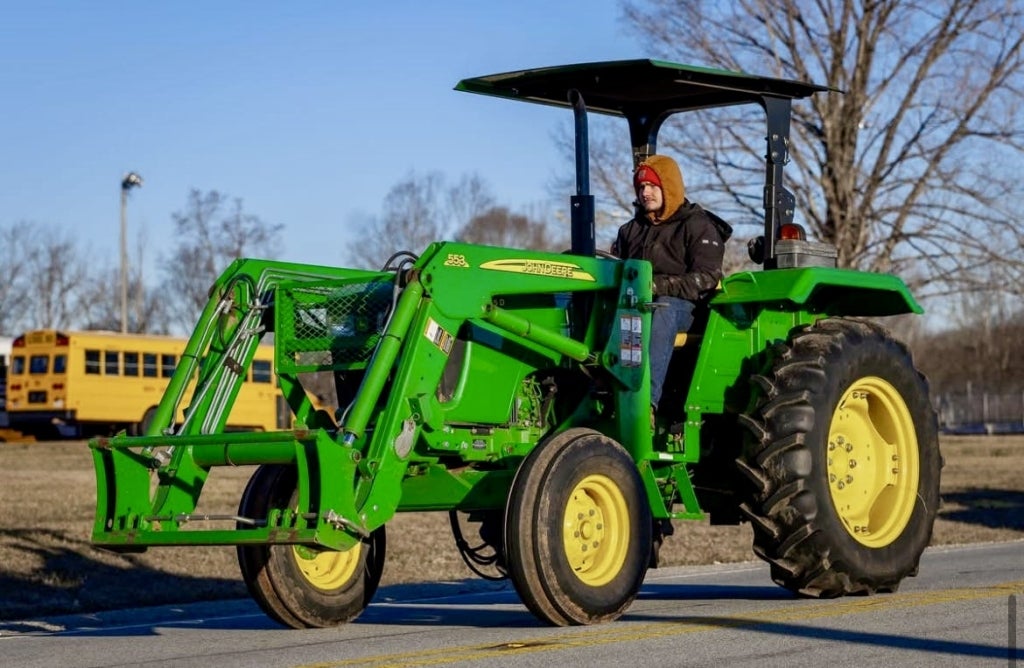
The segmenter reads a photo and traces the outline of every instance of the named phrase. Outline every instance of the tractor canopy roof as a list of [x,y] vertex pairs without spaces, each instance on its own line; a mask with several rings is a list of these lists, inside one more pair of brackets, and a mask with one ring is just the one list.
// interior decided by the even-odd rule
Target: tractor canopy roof
[[834,89],[816,84],[649,59],[585,63],[517,71],[464,79],[456,85],[456,90],[548,105],[572,108],[575,117],[577,194],[572,210],[572,252],[591,256],[594,251],[593,199],[589,192],[589,144],[586,117],[588,112],[624,117],[628,122],[634,165],[656,152],[659,130],[666,119],[675,113],[707,108],[756,103],[765,110],[767,148],[766,152],[764,262],[766,268],[775,266],[775,241],[782,226],[793,222],[795,200],[783,183],[784,165],[788,162],[791,101]]
[[577,90],[584,100],[588,111],[630,118],[636,116],[664,116],[679,112],[711,107],[760,102],[766,96],[790,99],[804,98],[818,92],[829,91],[829,87],[798,81],[753,75],[740,72],[707,68],[649,59],[585,63],[510,72],[464,79],[457,84],[456,90],[563,107],[572,106],[568,91]]

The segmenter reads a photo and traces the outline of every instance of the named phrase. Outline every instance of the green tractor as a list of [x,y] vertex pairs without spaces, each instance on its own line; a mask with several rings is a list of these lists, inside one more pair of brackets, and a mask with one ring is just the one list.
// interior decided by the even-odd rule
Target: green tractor
[[[419,256],[401,250],[379,272],[240,258],[219,277],[148,431],[142,436],[119,435],[90,441],[98,480],[94,544],[114,551],[137,551],[163,545],[236,545],[242,577],[264,612],[287,627],[323,627],[351,621],[369,604],[383,574],[387,523],[399,512],[448,511],[459,548],[472,568],[486,563],[509,578],[529,611],[552,625],[590,624],[619,618],[635,598],[674,520],[709,518],[713,523],[752,523],[754,552],[770,563],[773,580],[800,595],[822,597],[890,591],[915,571],[929,541],[939,499],[940,453],[927,384],[905,347],[869,318],[922,311],[898,277],[839,269],[823,245],[792,237],[793,197],[783,186],[792,101],[829,90],[818,85],[644,59],[527,70],[463,80],[457,90],[570,108],[576,121],[576,195],[571,197],[572,248],[564,254],[445,242],[432,243]],[[659,127],[673,113],[735,104],[758,104],[767,112],[764,235],[750,252],[764,269],[727,276],[708,305],[701,325],[676,352],[665,394],[674,408],[652,428],[647,358],[652,290],[650,263],[607,256],[595,249],[594,204],[589,192],[587,111],[625,117],[636,162],[655,152]],[[294,429],[261,433],[224,433],[225,422],[258,343],[272,333],[279,386],[294,416]],[[236,513],[197,513],[204,482],[214,467],[254,466]],[[333,414],[312,404],[302,382],[309,373],[332,379],[340,408]],[[489,551],[467,547],[458,517],[477,528]],[[183,421],[174,422],[184,396],[190,396]]]

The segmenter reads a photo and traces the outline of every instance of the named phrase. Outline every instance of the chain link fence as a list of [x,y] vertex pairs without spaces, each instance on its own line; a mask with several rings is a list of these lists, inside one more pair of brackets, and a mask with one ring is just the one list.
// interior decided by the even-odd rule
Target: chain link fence
[[1001,394],[975,391],[968,387],[964,392],[947,392],[933,397],[938,414],[940,427],[944,433],[965,434],[995,434],[1024,433],[1024,392],[1006,393]]

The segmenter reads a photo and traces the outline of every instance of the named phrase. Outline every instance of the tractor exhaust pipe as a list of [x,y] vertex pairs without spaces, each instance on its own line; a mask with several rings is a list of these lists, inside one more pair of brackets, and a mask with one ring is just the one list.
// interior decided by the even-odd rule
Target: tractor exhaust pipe
[[589,192],[589,147],[588,130],[585,104],[579,91],[572,88],[567,95],[573,109],[575,126],[576,195],[571,197],[571,253],[577,255],[594,256],[596,251],[595,238],[595,213],[594,198]]

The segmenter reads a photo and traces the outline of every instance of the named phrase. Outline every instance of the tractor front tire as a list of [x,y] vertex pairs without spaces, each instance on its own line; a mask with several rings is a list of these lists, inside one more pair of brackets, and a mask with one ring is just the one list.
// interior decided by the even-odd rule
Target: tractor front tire
[[541,620],[557,626],[592,624],[617,619],[636,597],[645,576],[651,553],[652,525],[649,504],[635,463],[620,444],[591,429],[570,429],[538,445],[523,462],[512,485],[505,518],[505,559],[510,579],[528,609]]
[[[266,614],[283,625],[298,629],[328,627],[346,623],[357,617],[370,602],[381,579],[386,549],[385,531],[383,525],[354,547],[346,551],[325,550],[303,545],[238,545],[237,553],[241,574],[252,597]],[[262,465],[251,477],[240,502],[239,515],[244,518],[265,519],[270,509],[293,505],[297,499],[296,485],[297,475],[294,467],[279,465]]]
[[754,553],[770,563],[773,581],[803,596],[825,597],[895,591],[903,578],[917,573],[920,556],[929,543],[939,502],[940,457],[936,415],[930,403],[926,379],[915,369],[909,351],[882,328],[870,322],[843,318],[826,318],[799,331],[777,349],[770,372],[753,378],[764,392],[754,414],[742,419],[753,435],[739,465],[756,489],[742,508],[754,526]]

